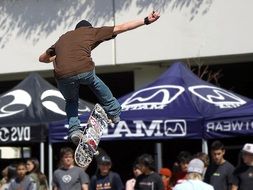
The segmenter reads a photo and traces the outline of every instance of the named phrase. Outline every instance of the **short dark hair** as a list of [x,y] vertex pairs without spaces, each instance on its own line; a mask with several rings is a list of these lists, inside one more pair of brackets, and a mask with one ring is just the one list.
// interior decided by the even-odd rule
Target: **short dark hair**
[[92,27],[92,24],[86,20],[82,20],[79,22],[78,23],[75,28],[76,29],[80,28],[81,27]]
[[143,154],[137,158],[137,163],[141,165],[145,165],[144,166],[149,168],[151,170],[155,171],[155,169],[154,160],[152,156],[148,154]]
[[74,152],[72,148],[68,147],[65,147],[61,148],[60,153],[60,155],[61,159],[64,155],[68,154],[70,154],[74,155]]
[[178,154],[177,159],[179,163],[189,163],[191,161],[192,157],[191,153],[190,153],[187,151],[182,151]]
[[218,141],[214,141],[211,145],[211,150],[214,150],[212,151],[217,150],[225,150],[224,144],[217,140]]

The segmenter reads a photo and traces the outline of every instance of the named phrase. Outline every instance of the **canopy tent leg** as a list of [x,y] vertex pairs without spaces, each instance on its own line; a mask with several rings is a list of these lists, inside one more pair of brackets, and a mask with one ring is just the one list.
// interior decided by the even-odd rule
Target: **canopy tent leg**
[[208,145],[207,140],[203,139],[202,140],[202,152],[208,154]]
[[157,168],[156,167],[157,171],[161,170],[159,169],[162,168],[162,144],[160,143],[156,143],[155,148],[156,156],[155,161],[156,159],[156,166]]
[[49,143],[48,152],[48,156],[49,162],[48,160],[49,165],[48,172],[48,178],[49,178],[48,182],[49,186],[49,189],[52,190],[52,183],[53,167],[53,155],[52,157],[53,153],[52,145],[53,144]]
[[44,162],[45,164],[44,160],[45,162],[44,156],[45,158],[44,149],[44,142],[41,142],[40,145],[40,169],[43,174],[44,172]]

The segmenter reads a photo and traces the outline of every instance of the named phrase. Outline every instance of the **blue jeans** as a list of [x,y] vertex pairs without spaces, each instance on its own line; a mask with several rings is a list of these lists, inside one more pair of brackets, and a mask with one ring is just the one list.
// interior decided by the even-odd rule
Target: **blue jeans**
[[65,109],[67,116],[70,129],[73,126],[80,126],[80,121],[78,117],[78,108],[79,92],[79,88],[80,84],[87,85],[97,97],[99,102],[104,109],[108,115],[108,117],[112,116],[116,116],[120,114],[121,110],[121,106],[117,100],[112,94],[110,90],[99,77],[95,74],[95,70],[92,71],[83,73],[73,76],[60,79],[57,79],[57,84],[60,91],[64,97],[66,102],[66,106]]

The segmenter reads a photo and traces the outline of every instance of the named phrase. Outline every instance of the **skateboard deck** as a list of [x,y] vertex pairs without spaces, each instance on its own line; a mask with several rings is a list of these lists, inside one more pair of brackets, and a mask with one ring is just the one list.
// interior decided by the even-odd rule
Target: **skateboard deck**
[[74,157],[77,165],[84,168],[87,168],[89,164],[90,164],[92,160],[94,155],[98,154],[97,148],[101,138],[104,129],[108,127],[109,121],[107,115],[102,107],[98,104],[97,103],[91,113],[87,122],[87,126],[83,128],[85,129],[83,131],[83,136],[80,140],[78,145],[75,151],[75,155]]

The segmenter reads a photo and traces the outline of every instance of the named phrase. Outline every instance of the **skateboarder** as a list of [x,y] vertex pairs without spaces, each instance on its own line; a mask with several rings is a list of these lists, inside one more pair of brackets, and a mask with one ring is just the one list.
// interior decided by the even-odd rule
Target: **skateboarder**
[[160,16],[158,12],[154,11],[143,19],[139,19],[114,26],[106,26],[98,28],[92,27],[91,23],[85,20],[80,21],[76,26],[75,29],[64,34],[49,48],[39,57],[39,62],[49,63],[53,61],[55,78],[59,89],[63,95],[66,101],[66,105],[65,110],[67,115],[69,126],[68,136],[71,141],[77,144],[82,135],[82,130],[78,116],[79,85],[81,84],[88,85],[97,97],[99,102],[102,106],[113,123],[116,123],[120,121],[121,106],[113,95],[108,87],[99,79],[95,73],[95,65],[91,57],[91,51],[104,41],[112,39],[116,37],[116,35],[136,28],[141,26],[150,24],[156,21]]

